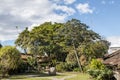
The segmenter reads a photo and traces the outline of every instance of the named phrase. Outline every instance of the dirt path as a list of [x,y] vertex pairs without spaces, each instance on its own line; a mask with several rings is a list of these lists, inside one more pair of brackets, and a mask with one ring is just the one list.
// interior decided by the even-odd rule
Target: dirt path
[[76,76],[78,75],[68,75],[70,76],[66,76],[62,78],[52,78],[52,80],[63,80],[75,77]]

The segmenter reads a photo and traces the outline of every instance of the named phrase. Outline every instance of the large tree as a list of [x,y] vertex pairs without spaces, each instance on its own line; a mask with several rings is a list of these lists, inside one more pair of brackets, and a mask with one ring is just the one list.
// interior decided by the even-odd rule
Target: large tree
[[9,73],[7,72],[11,69],[16,69],[18,66],[20,62],[20,52],[14,47],[8,46],[4,46],[6,47],[2,47],[0,50],[0,71],[2,74],[2,76],[4,76]]
[[[19,46],[24,49],[25,48],[29,50],[34,56],[40,55],[46,53],[48,56],[53,58],[59,61],[64,61],[66,57],[66,54],[64,55],[65,52],[71,53],[70,51],[74,52],[74,54],[81,69],[82,71],[81,62],[79,62],[79,57],[80,57],[84,54],[87,58],[95,56],[97,57],[98,55],[102,56],[103,54],[102,50],[103,51],[104,50],[104,54],[107,49],[108,49],[107,44],[103,44],[107,42],[103,41],[100,35],[93,31],[89,29],[89,28],[86,24],[82,23],[78,20],[74,19],[70,20],[65,23],[56,23],[46,22],[38,26],[34,27],[31,31],[25,30],[21,33],[16,41],[16,45]],[[99,53],[97,52],[99,51],[98,46],[101,49]],[[104,49],[103,48],[104,45]],[[64,56],[64,60],[63,58]],[[95,46],[92,46],[93,45]]]
[[62,60],[61,59],[60,57],[62,56],[58,56],[62,54],[61,52],[63,51],[61,46],[59,45],[60,39],[58,35],[59,34],[58,31],[62,26],[63,28],[63,24],[59,23],[55,23],[53,24],[50,22],[45,22],[45,23],[41,25],[34,28],[30,33],[30,44],[31,42],[30,46],[31,50],[32,53],[36,53],[37,51],[37,55],[41,55],[41,53],[46,53],[49,57],[53,57],[58,60]]
[[44,54],[47,54],[53,61],[53,59],[59,61],[65,61],[66,55],[67,54],[63,54],[66,52],[64,52],[62,47],[59,45],[60,39],[61,41],[60,36],[58,36],[59,33],[58,32],[61,27],[63,27],[63,24],[61,23],[56,23],[52,24],[51,22],[46,22],[42,24],[33,28],[31,31],[25,30],[21,33],[20,34],[18,38],[15,43],[18,47],[19,46],[24,49],[24,48],[28,48],[26,49],[29,50],[29,53],[33,54],[34,57],[37,62],[37,56],[40,55],[40,56]]
[[[80,52],[79,49],[80,48],[83,46],[86,46],[87,44],[95,42],[100,40],[101,38],[101,36],[95,32],[89,29],[89,28],[86,24],[82,23],[78,20],[74,19],[71,20],[66,22],[64,25],[63,29],[61,29],[61,33],[60,34],[65,37],[64,41],[66,45],[66,46],[71,47],[72,47],[72,51],[73,49],[76,57],[76,59],[79,65],[81,72],[82,70],[81,62],[79,60],[79,56],[83,55],[82,54],[81,50]],[[79,55],[78,53],[79,51]],[[100,55],[102,55],[101,53]]]

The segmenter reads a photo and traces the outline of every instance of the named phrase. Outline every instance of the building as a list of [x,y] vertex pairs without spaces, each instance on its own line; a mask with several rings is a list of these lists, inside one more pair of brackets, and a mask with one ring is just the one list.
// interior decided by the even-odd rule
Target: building
[[120,47],[110,47],[108,51],[109,55],[110,54],[118,50],[120,50]]
[[107,67],[112,69],[114,73],[114,78],[115,76],[116,80],[120,80],[120,49],[116,50],[114,47],[113,51],[114,50],[116,51],[114,51],[110,54],[109,54],[104,57],[104,61],[103,62]]

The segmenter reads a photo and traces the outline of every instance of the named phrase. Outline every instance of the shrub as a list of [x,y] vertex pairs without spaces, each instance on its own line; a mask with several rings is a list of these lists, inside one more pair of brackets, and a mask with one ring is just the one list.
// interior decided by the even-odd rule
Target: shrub
[[2,47],[0,50],[0,72],[1,72],[3,77],[7,75],[8,75],[9,70],[13,69],[13,70],[17,68],[20,63],[20,52],[14,47],[8,46],[4,46],[6,47]]
[[77,67],[72,70],[75,72],[79,72],[80,70],[81,69]]
[[64,62],[59,63],[61,64],[56,65],[56,69],[58,72],[69,71],[71,66],[68,64]]
[[9,75],[12,75],[22,73],[28,72],[28,67],[30,67],[29,63],[22,60],[20,60],[20,63],[16,69],[11,69],[8,71]]
[[112,76],[113,75],[112,71],[107,68],[106,67],[104,64],[102,64],[100,60],[93,59],[89,65],[88,67],[89,67],[88,71],[87,71],[91,76],[97,80],[109,80]]
[[98,69],[102,70],[106,68],[104,64],[102,64],[102,62],[100,60],[96,59],[92,59],[92,60],[89,65],[89,68],[92,69]]
[[61,64],[56,65],[56,70],[59,72],[63,72],[64,71],[63,67],[64,63],[59,63]]
[[60,64],[56,65],[56,70],[60,72],[67,71],[73,71],[73,70],[76,66],[76,65],[65,63],[67,62],[61,62]]

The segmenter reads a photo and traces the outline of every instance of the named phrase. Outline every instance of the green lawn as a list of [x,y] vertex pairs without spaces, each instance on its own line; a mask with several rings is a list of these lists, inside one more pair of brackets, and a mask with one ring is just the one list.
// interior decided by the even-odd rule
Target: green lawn
[[[68,72],[64,72],[66,73],[62,73],[55,75],[57,76],[49,76],[49,75],[45,73],[33,74],[29,74],[15,75],[8,77],[10,78],[2,79],[3,80],[52,80],[53,78],[62,79],[60,78],[65,78],[65,80],[93,80],[89,78],[91,77],[87,74],[83,73],[78,73]],[[69,78],[70,76],[71,78]],[[72,76],[73,77],[71,77],[71,76]],[[66,79],[66,77],[67,77],[67,78]]]
[[83,73],[74,73],[77,75],[75,77],[68,79],[64,79],[67,80],[93,80],[89,78],[91,77],[87,74]]

